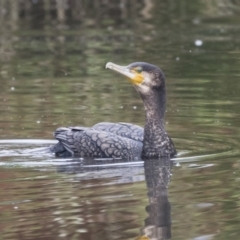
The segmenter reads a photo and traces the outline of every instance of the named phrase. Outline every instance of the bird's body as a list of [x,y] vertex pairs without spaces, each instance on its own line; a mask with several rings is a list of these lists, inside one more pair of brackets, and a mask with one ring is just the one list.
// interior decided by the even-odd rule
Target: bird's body
[[129,159],[140,158],[143,144],[143,128],[136,125],[125,123],[113,123],[103,122],[95,125],[89,128],[83,127],[73,127],[61,128],[57,129],[54,134],[56,139],[60,141],[58,144],[52,147],[52,152],[55,152],[57,156],[62,157],[67,157],[71,156],[82,157],[110,158],[118,158]]
[[99,123],[89,128],[83,127],[68,127],[58,128],[54,134],[55,138],[60,142],[50,148],[51,152],[55,153],[58,157],[67,157],[71,156],[82,157],[109,158],[136,159],[143,158],[143,159],[165,157],[172,157],[176,155],[176,151],[172,141],[166,132],[164,126],[164,117],[166,101],[165,78],[163,72],[156,66],[140,62],[131,64],[125,68],[109,62],[105,67],[116,71],[128,77],[140,95],[144,103],[146,118],[146,122],[144,128],[128,123],[107,123],[105,122]]

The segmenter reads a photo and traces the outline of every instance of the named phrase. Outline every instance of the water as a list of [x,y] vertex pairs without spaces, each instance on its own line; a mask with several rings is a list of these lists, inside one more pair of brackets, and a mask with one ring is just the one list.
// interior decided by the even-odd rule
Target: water
[[[209,239],[240,239],[239,188],[240,170],[239,155],[240,126],[239,97],[240,87],[239,82],[240,44],[239,9],[240,3],[236,1],[156,1],[120,2],[102,1],[65,1],[65,5],[58,1],[1,1],[0,26],[0,82],[1,86],[0,103],[0,239],[146,239],[144,235],[151,239]],[[50,154],[36,155],[31,150],[55,144],[51,133],[58,127],[76,125],[90,126],[100,121],[131,122],[142,126],[144,122],[143,105],[138,95],[128,81],[103,67],[109,61],[124,65],[137,61],[145,61],[159,65],[166,74],[168,98],[166,118],[166,127],[180,155],[173,161],[149,162],[125,162],[109,160],[57,159]]]

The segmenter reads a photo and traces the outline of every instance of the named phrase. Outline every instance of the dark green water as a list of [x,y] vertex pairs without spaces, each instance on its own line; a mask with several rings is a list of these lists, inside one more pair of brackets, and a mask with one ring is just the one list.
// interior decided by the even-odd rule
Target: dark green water
[[[239,85],[240,69],[240,1],[173,0],[111,1],[36,0],[30,1],[0,0],[0,154],[0,239],[79,239],[83,240],[108,239],[170,239],[192,239],[197,240],[224,239],[240,239],[240,155],[239,150],[240,134]],[[78,159],[56,159],[52,156],[38,156],[31,154],[30,149],[37,147],[44,147],[54,143],[52,133],[59,126],[79,125],[90,126],[100,121],[129,122],[140,125],[144,125],[144,115],[141,99],[126,79],[103,68],[108,61],[123,65],[136,61],[146,61],[159,66],[166,73],[168,98],[166,118],[166,127],[180,153],[172,167],[170,177],[170,162],[148,163],[144,167],[142,162],[128,163],[99,161],[83,162]]]

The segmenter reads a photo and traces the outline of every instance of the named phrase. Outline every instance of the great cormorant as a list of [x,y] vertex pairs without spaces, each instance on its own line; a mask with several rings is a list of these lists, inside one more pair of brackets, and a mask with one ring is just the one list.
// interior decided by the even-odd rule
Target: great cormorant
[[143,101],[145,110],[146,120],[144,128],[128,123],[111,123],[105,122],[99,123],[89,128],[85,127],[62,127],[57,129],[54,135],[59,142],[50,148],[51,152],[55,153],[57,157],[70,157],[68,156],[81,157],[110,158],[135,159],[140,158],[145,159],[167,157],[174,157],[176,154],[176,150],[172,141],[165,130],[164,123],[164,118],[166,103],[166,99],[165,76],[161,69],[154,65],[143,62],[136,62],[126,66],[120,66],[110,62],[106,64],[106,68],[117,72],[127,77],[136,89]]

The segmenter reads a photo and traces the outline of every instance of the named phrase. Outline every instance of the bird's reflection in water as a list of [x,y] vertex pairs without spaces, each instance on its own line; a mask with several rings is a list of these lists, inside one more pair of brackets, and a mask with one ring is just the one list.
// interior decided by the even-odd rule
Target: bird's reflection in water
[[147,239],[152,240],[163,240],[171,238],[171,206],[168,200],[168,184],[170,180],[171,174],[171,168],[173,164],[173,161],[166,159],[159,160],[151,160],[145,161],[144,167],[145,169],[145,178],[148,192],[149,204],[146,208],[146,212],[150,215],[145,220],[145,226],[141,230],[140,237],[136,238],[139,240]]
[[110,178],[117,176],[121,178],[115,178],[114,184],[130,183],[135,182],[144,181],[144,174],[147,188],[147,192],[146,195],[148,195],[149,203],[145,208],[145,209],[149,216],[144,220],[144,225],[140,230],[140,234],[135,240],[163,240],[171,238],[171,206],[168,200],[168,185],[170,181],[171,173],[171,169],[174,162],[169,159],[147,160],[145,162],[139,161],[138,162],[134,161],[123,162],[122,160],[88,160],[84,160],[78,164],[71,164],[67,166],[63,166],[58,169],[59,172],[72,173],[77,173],[77,178],[80,180]]

